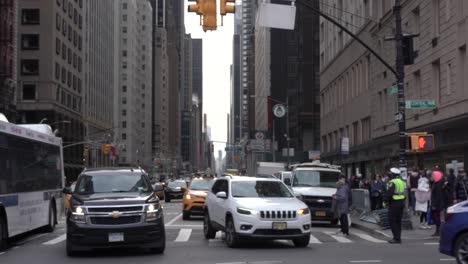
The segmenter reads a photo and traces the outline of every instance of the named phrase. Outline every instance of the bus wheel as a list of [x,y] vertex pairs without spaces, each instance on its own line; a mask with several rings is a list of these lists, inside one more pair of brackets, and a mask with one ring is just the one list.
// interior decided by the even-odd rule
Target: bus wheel
[[49,210],[49,215],[48,219],[49,222],[47,226],[46,227],[46,232],[53,232],[55,228],[56,224],[56,212],[55,203],[52,202],[50,205]]
[[0,250],[2,250],[6,248],[7,244],[7,234],[6,230],[7,230],[5,222],[1,214],[0,215]]

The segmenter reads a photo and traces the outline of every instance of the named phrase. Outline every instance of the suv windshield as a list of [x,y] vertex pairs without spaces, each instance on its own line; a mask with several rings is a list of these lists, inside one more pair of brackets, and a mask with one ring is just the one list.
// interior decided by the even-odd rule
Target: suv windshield
[[107,193],[118,192],[150,192],[152,189],[147,181],[143,175],[135,174],[130,174],[117,172],[110,174],[84,175],[81,176],[78,184],[74,190],[79,194]]
[[267,197],[272,198],[289,197],[293,197],[292,193],[289,190],[282,182],[276,181],[236,181],[232,183],[232,193],[233,197],[239,198],[246,197]]
[[186,186],[186,182],[184,181],[173,181],[175,182],[170,182],[168,185],[168,187],[174,188],[179,187],[184,187]]
[[197,181],[192,181],[192,183],[190,185],[190,189],[193,190],[207,190],[211,189],[212,186],[214,182],[213,180],[195,180]]
[[335,188],[340,174],[339,172],[327,171],[305,170],[299,170],[295,172],[293,183],[293,187],[318,187]]

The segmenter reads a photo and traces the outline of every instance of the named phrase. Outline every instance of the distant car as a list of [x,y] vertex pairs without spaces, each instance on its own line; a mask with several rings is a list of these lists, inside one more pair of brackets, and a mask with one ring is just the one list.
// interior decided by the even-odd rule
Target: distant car
[[213,178],[194,178],[190,183],[184,194],[182,203],[183,207],[183,220],[187,220],[190,219],[191,215],[203,215],[204,212],[205,200],[208,192],[211,188],[214,182]]
[[180,199],[182,198],[185,191],[184,191],[183,187],[187,188],[187,183],[183,180],[175,180],[177,181],[170,182],[165,189],[164,195],[165,199],[165,202],[169,202],[173,199]]
[[63,190],[64,194],[71,194],[70,205],[66,218],[66,247],[67,255],[71,256],[81,251],[100,248],[142,247],[156,253],[162,253],[165,249],[165,231],[162,207],[154,192],[146,173],[140,169],[126,168],[87,169],[80,174],[74,192],[69,187]]
[[225,176],[217,179],[207,197],[204,218],[204,235],[206,239],[213,239],[217,231],[225,231],[225,241],[228,247],[237,247],[245,239],[257,239],[270,240],[281,239],[292,240],[296,247],[306,247],[310,242],[311,222],[310,212],[305,203],[296,198],[288,187],[282,182],[276,179],[236,176]]
[[468,264],[468,201],[465,201],[452,206],[447,209],[446,220],[441,229],[440,242],[439,247],[439,251],[444,254],[452,256],[456,258],[458,264]]

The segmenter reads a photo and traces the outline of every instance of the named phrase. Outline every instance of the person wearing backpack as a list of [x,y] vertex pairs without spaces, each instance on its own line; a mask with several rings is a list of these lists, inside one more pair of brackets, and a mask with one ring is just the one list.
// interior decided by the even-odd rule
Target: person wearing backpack
[[468,177],[464,170],[465,169],[459,169],[457,178],[454,185],[453,197],[454,199],[454,204],[460,202],[468,200]]

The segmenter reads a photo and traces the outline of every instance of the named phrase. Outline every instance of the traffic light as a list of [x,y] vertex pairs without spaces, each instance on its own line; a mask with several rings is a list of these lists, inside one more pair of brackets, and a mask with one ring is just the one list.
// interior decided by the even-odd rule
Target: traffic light
[[103,154],[108,155],[111,151],[111,145],[109,144],[103,144],[101,147],[101,152],[102,150]]
[[235,13],[235,5],[227,4],[230,3],[235,3],[235,0],[220,0],[220,12],[221,18],[222,20],[221,25],[223,25],[223,16],[224,16],[228,13]]
[[409,136],[410,150],[414,152],[431,151],[435,149],[434,136],[433,134],[421,133],[410,133]]
[[200,15],[200,24],[205,32],[209,30],[216,30],[217,28],[217,9],[216,0],[187,0],[190,2],[196,2],[196,4],[192,4],[188,6],[188,12],[194,12]]

